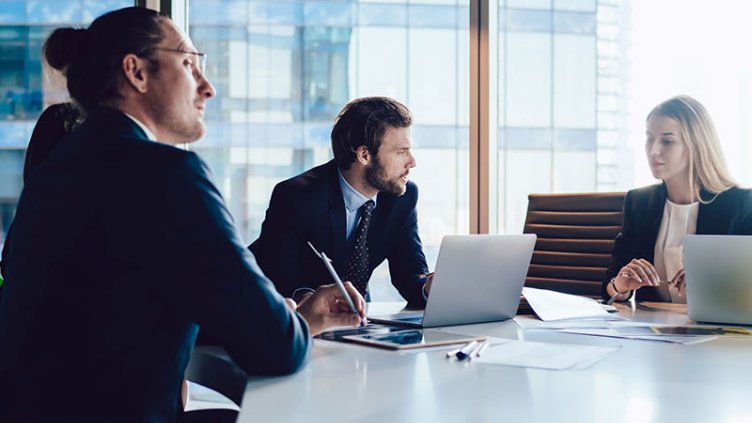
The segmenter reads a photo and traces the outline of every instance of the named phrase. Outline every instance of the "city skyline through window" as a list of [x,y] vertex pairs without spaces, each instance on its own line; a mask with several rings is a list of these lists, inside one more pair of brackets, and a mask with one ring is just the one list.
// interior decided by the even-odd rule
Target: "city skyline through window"
[[[245,242],[251,243],[258,234],[274,184],[330,159],[329,134],[334,116],[352,98],[385,94],[405,103],[416,117],[412,135],[418,166],[410,175],[420,188],[419,227],[432,267],[443,235],[469,231],[469,1],[446,0],[298,1],[203,0],[189,3],[188,29],[196,45],[209,54],[208,75],[218,89],[207,110],[208,136],[191,147],[208,162]],[[617,191],[653,183],[643,152],[645,115],[659,102],[677,94],[690,94],[702,102],[713,116],[732,175],[744,186],[752,185],[752,169],[745,164],[752,148],[752,60],[743,43],[752,33],[744,19],[751,14],[752,4],[731,0],[685,2],[678,0],[508,0],[491,3],[492,110],[491,225],[493,233],[521,233],[529,192]],[[4,239],[21,192],[24,151],[35,122],[44,107],[67,98],[54,76],[45,74],[40,45],[55,26],[84,25],[105,11],[133,4],[129,1],[57,0],[0,0],[0,245]],[[379,270],[375,299],[394,299],[386,269]]]

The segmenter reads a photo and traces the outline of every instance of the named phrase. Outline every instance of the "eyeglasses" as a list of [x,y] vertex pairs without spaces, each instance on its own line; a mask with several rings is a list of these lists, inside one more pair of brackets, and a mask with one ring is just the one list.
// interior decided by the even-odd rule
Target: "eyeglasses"
[[191,54],[197,56],[198,60],[197,66],[196,66],[199,71],[201,75],[205,74],[207,55],[206,53],[189,51],[177,49],[163,48],[159,47],[155,47],[152,49],[157,50],[166,51],[181,54]]

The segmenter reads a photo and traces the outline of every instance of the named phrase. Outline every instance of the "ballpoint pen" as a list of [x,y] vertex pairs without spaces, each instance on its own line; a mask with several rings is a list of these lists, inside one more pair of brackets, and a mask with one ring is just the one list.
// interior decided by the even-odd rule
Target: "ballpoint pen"
[[479,347],[479,348],[474,351],[474,355],[475,357],[479,357],[481,354],[490,344],[489,342],[483,342]]
[[488,342],[484,341],[481,341],[469,352],[467,357],[465,358],[469,361],[476,357],[478,357],[480,352],[481,351],[487,346]]
[[457,353],[459,353],[462,348],[457,348],[447,352],[446,355],[447,358],[456,357]]
[[[613,295],[607,300],[603,300],[602,303],[608,306],[614,305],[613,304],[619,296],[625,294],[623,293],[617,293]],[[674,284],[670,281],[660,280],[658,284],[658,286],[663,286],[663,285],[671,287]],[[631,275],[627,273],[619,273],[619,276],[631,277]]]
[[[311,242],[307,242],[310,247],[319,258],[323,261],[325,266],[330,274],[336,285],[339,289],[344,297],[352,313],[360,315],[351,299],[349,294],[344,286],[343,282],[341,280],[332,265],[330,260],[323,251],[321,252],[317,251]],[[366,325],[365,319],[361,319],[361,327]]]

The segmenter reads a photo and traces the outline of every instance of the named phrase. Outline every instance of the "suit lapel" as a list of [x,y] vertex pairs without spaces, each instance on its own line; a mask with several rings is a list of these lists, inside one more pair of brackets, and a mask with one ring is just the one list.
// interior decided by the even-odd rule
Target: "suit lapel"
[[717,219],[718,213],[716,196],[708,192],[703,189],[700,194],[702,199],[706,200],[714,200],[709,203],[700,202],[698,210],[696,229],[696,234],[722,234],[727,232],[721,227],[725,222],[721,219]]
[[[666,198],[666,189],[665,184],[661,184],[654,192],[650,199],[646,209],[647,210],[646,217],[647,239],[648,240],[656,240],[657,238],[664,211]],[[654,248],[649,248],[648,250],[649,254],[648,260],[652,262],[654,261]],[[655,241],[651,241],[654,247]]]

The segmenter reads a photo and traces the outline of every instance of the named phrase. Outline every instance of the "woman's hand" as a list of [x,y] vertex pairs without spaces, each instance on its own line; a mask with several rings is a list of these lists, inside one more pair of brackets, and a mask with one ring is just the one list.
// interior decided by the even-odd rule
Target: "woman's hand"
[[619,292],[624,292],[638,289],[644,286],[650,286],[657,287],[660,283],[660,278],[654,266],[648,261],[644,259],[634,259],[629,263],[621,268],[613,284],[615,289]]
[[681,270],[679,270],[672,280],[669,283],[678,289],[680,295],[684,295],[685,290],[686,286],[685,277],[685,271],[683,267]]

